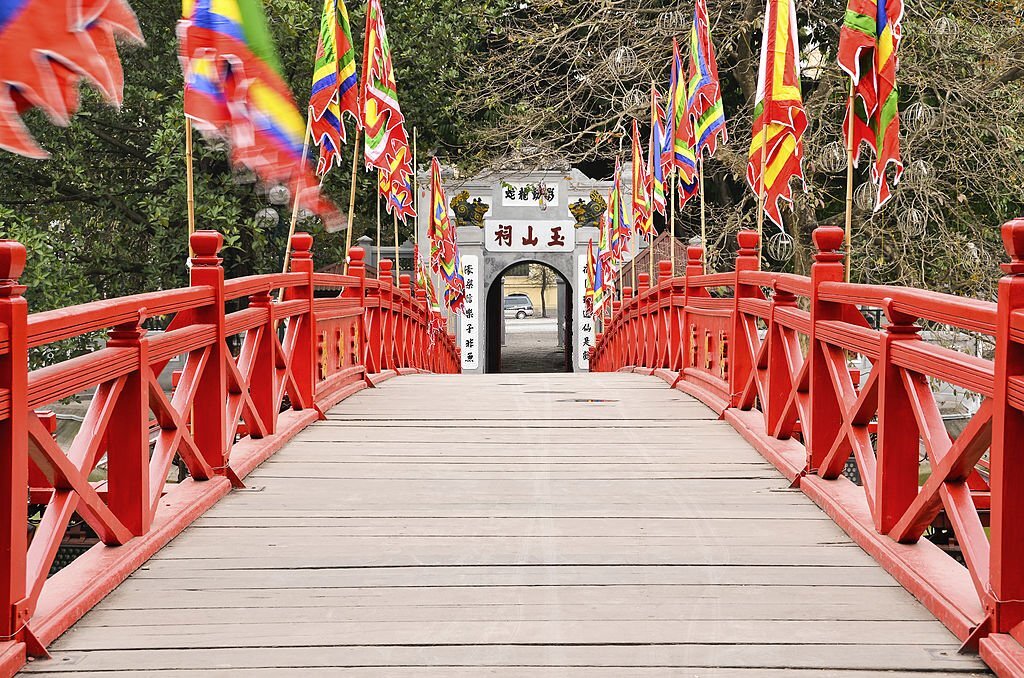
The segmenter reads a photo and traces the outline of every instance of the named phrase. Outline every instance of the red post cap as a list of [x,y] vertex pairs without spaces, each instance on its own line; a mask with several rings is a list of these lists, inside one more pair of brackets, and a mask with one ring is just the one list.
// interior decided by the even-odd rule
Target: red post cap
[[626,300],[633,298],[633,287],[625,287],[623,290],[623,299]]
[[697,265],[701,265],[703,260],[703,247],[696,245],[687,246],[687,253],[688,265],[692,266]]
[[673,266],[671,261],[662,260],[658,262],[658,278],[659,282],[663,280],[671,278],[673,275]]
[[218,255],[223,245],[223,236],[218,232],[211,230],[201,230],[193,233],[190,237],[190,245],[193,252],[192,262],[193,266],[218,266],[222,261]]
[[756,256],[759,242],[759,237],[757,232],[752,230],[740,230],[737,235],[737,240],[739,247],[738,255],[742,256]]
[[821,226],[814,230],[812,236],[817,252],[814,257],[815,261],[821,263],[833,263],[842,261],[843,257],[842,248],[845,237],[845,232],[842,228],[835,226]]
[[357,262],[361,264],[365,261],[365,250],[360,247],[352,247],[349,251],[350,265],[355,265]]
[[27,259],[27,252],[25,247],[19,242],[7,239],[4,239],[0,241],[0,282],[16,283],[24,271]]
[[638,287],[639,291],[643,291],[650,288],[650,275],[647,273],[640,273],[638,276]]
[[308,259],[312,258],[313,237],[311,234],[303,232],[293,233],[291,239],[292,259]]
[[1001,234],[1005,249],[1010,257],[1011,261],[1001,265],[1002,270],[1009,274],[1017,274],[1024,273],[1024,218],[1019,218],[1006,222],[1001,228]]

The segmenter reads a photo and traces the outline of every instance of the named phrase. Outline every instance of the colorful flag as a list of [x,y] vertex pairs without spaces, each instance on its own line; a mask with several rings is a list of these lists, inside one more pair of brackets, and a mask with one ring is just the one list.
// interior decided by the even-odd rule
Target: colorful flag
[[636,233],[650,239],[653,230],[653,212],[651,208],[650,180],[645,167],[643,151],[640,141],[638,121],[634,120],[633,125],[632,156],[632,215],[633,223]]
[[778,200],[792,201],[790,182],[793,177],[802,177],[803,135],[807,127],[807,120],[803,105],[800,84],[799,48],[794,0],[768,0],[765,14],[758,84],[750,149],[748,157],[747,181],[759,198],[763,195],[765,215],[781,228],[783,223]]
[[465,282],[461,272],[461,266],[455,230],[450,221],[445,193],[441,179],[440,164],[435,156],[432,162],[431,195],[431,213],[428,234],[431,245],[430,263],[433,271],[442,275],[445,282],[445,305],[453,312],[460,312],[464,306]]
[[387,35],[380,0],[369,0],[367,7],[366,30],[364,39],[362,96],[362,119],[365,130],[365,157],[367,166],[377,169],[382,175],[379,179],[379,190],[385,198],[388,212],[396,212],[402,220],[415,215],[412,191],[412,164],[404,116],[400,109],[389,41]]
[[67,125],[79,107],[78,85],[83,78],[92,83],[110,104],[119,105],[122,99],[123,73],[115,43],[115,35],[141,43],[143,39],[135,16],[128,4],[119,0],[94,3],[87,21],[83,20],[81,3],[64,0],[0,0],[0,96],[0,148],[35,159],[45,159],[49,154],[38,146],[19,116],[33,108],[40,108],[54,124]]
[[677,169],[682,185],[694,184],[697,170],[694,149],[693,128],[687,113],[687,91],[684,67],[680,54],[677,41],[673,39],[673,57],[669,99],[672,136],[673,166]]
[[630,245],[631,227],[624,210],[621,186],[621,165],[616,159],[615,174],[613,188],[610,194],[608,203],[610,250],[614,262],[621,262]]
[[652,83],[651,102],[651,126],[648,175],[651,179],[652,227],[653,225],[653,212],[656,210],[664,216],[666,212],[665,177],[661,160],[662,154],[661,144],[663,135],[663,128],[662,121],[664,114],[658,103],[659,95],[656,88]]
[[690,75],[687,109],[693,130],[696,155],[701,158],[706,148],[709,157],[716,153],[719,135],[723,144],[728,140],[724,110],[716,59],[710,35],[710,28],[706,0],[696,0],[693,25],[691,30]]
[[594,274],[595,278],[593,287],[594,291],[594,298],[593,307],[595,312],[599,311],[606,298],[607,290],[610,286],[613,266],[611,260],[611,254],[608,249],[608,241],[607,237],[608,225],[606,215],[602,214],[600,218],[599,229],[599,241],[597,250]]
[[335,164],[341,165],[340,146],[347,140],[342,114],[348,113],[360,124],[355,54],[348,15],[344,0],[325,0],[323,10],[309,106],[313,141],[320,147],[320,155],[317,167],[317,175],[322,176]]
[[[892,179],[893,186],[899,183],[904,167],[900,154],[898,105],[899,99],[895,76],[898,65],[897,52],[901,38],[902,0],[849,0],[840,36],[838,60],[840,67],[850,75],[854,84],[854,97],[847,107],[844,134],[849,148],[850,115],[854,115],[852,148],[858,151],[862,142],[868,143],[875,153],[875,161],[871,168],[871,178],[878,188],[876,211],[892,196],[886,175],[889,164],[894,168]],[[859,153],[854,153],[855,166]]]
[[185,113],[200,131],[230,140],[233,162],[252,169],[266,183],[286,182],[296,192],[300,205],[320,215],[329,226],[341,221],[340,214],[332,204],[320,195],[318,182],[310,167],[302,163],[306,124],[279,72],[279,65],[260,0],[183,0],[183,17],[179,24],[180,56],[185,78]]

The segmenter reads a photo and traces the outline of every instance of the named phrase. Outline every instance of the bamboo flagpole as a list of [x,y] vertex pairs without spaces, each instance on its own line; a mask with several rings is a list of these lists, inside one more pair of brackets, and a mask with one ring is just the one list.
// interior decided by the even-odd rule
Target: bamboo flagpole
[[[293,205],[288,236],[285,245],[285,256],[284,256],[282,273],[287,273],[290,261],[290,246],[292,237],[296,230],[299,208],[299,200],[303,187],[302,175],[301,172],[296,182],[295,194],[292,196],[293,200]],[[307,115],[307,122],[304,142],[300,165],[302,171],[306,168],[311,135],[311,129],[312,115]],[[278,300],[282,302],[284,295],[284,289],[279,289]]]
[[186,167],[187,189],[187,210],[188,232],[188,243],[189,259],[194,256],[191,244],[191,237],[195,230],[195,207],[194,184],[193,143],[193,130],[191,118],[186,115],[185,120]]
[[[675,249],[675,235],[676,231],[675,224],[676,200],[675,196],[676,190],[676,170],[674,167],[670,173],[670,201],[671,199],[670,236],[669,240],[670,248],[670,258],[672,270],[672,277],[675,277],[675,264],[676,260]],[[654,285],[653,274],[651,284]]]
[[854,107],[855,88],[853,79],[851,77],[850,92],[848,103],[848,118],[846,147],[847,155],[846,209],[845,218],[845,280],[848,284],[851,279],[851,254],[853,203],[854,166],[855,155],[854,140],[854,118],[855,114]]
[[760,183],[758,198],[758,216],[757,221],[758,243],[758,268],[762,269],[763,236],[764,214],[766,195],[766,170],[768,126],[766,122],[763,127],[762,136]]
[[[413,235],[413,239],[414,245],[418,252],[419,242],[419,216],[418,193],[418,176],[417,153],[417,129],[414,125],[413,132],[413,186],[414,200],[413,204],[415,212],[413,219],[414,226]],[[416,262],[417,267],[419,262]]]
[[379,175],[380,171],[378,168],[376,176],[375,196],[376,214],[376,255],[375,266],[377,270],[377,274],[379,277],[381,256],[382,252],[381,247],[381,225],[380,202]]
[[353,146],[353,158],[349,201],[348,218],[348,231],[346,235],[346,240],[344,274],[348,274],[353,231],[354,229],[354,214],[357,184],[358,166],[358,161],[361,154],[359,148],[361,130],[361,126],[356,124],[355,135]]
[[396,285],[400,279],[399,235],[399,227],[398,222],[397,209],[393,210],[394,236],[394,246],[395,258],[394,263],[395,279]]
[[703,170],[704,160],[704,155],[702,151],[698,160],[699,191],[700,195],[700,221],[701,233],[702,265],[706,273],[707,257],[706,211],[704,189],[704,174]]

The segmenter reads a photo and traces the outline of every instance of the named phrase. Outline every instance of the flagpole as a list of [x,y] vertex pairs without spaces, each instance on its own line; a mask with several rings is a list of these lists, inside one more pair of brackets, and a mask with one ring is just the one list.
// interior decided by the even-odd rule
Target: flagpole
[[635,261],[639,252],[638,241],[639,236],[637,232],[634,224],[632,236],[631,251],[632,256],[630,264],[631,268],[631,284],[634,295],[637,288],[636,282]]
[[195,208],[194,185],[193,142],[193,133],[191,117],[186,116],[185,121],[186,167],[187,189],[187,210],[188,232],[188,249],[190,259],[194,254],[191,244],[191,237],[195,230]]
[[393,210],[394,234],[394,240],[395,262],[394,268],[395,272],[395,281],[397,285],[401,277],[399,276],[400,270],[399,245],[399,231],[397,209]]
[[846,202],[845,225],[845,280],[848,284],[851,280],[852,254],[851,250],[852,230],[853,202],[854,167],[854,117],[855,113],[854,108],[855,85],[851,77],[850,86],[850,93],[848,103],[848,114],[849,118],[846,143],[847,159]]
[[[299,209],[299,198],[302,190],[303,178],[303,173],[306,169],[307,165],[307,159],[311,136],[311,129],[312,115],[307,115],[307,124],[305,132],[305,136],[300,166],[300,173],[296,183],[295,193],[293,197],[293,205],[288,236],[285,245],[285,253],[282,273],[287,273],[290,261],[291,241],[296,229]],[[283,302],[284,292],[284,287],[279,290],[278,300]]]
[[704,160],[704,155],[701,150],[698,160],[698,168],[700,201],[701,227],[702,264],[706,273],[707,253],[706,230],[706,218],[704,188],[704,174],[703,170]]
[[[670,189],[671,211],[670,224],[671,222],[670,233],[670,258],[672,269],[672,277],[675,277],[675,263],[676,259],[675,252],[675,221],[676,201],[675,197],[676,187],[676,168],[673,168],[670,173]],[[655,284],[652,278],[651,285]]]
[[418,251],[419,241],[419,219],[418,196],[418,176],[417,153],[417,129],[414,125],[413,134],[413,182],[414,200],[413,205],[416,213],[413,218],[414,220],[414,244]]
[[649,280],[653,282],[654,272],[654,250],[653,246],[655,239],[654,231],[652,226],[652,231],[649,238],[649,246],[648,250],[649,258],[648,266]]
[[356,194],[358,161],[360,155],[359,146],[361,130],[361,126],[356,123],[355,136],[353,146],[353,159],[351,177],[350,194],[348,214],[348,231],[346,235],[346,241],[344,274],[347,275],[349,268],[349,258],[352,240],[352,233],[354,225],[354,214]]
[[376,202],[376,265],[378,277],[379,277],[381,256],[381,226],[380,203],[379,177],[380,171],[378,168],[376,175],[376,180],[377,184],[375,188]]
[[763,237],[764,212],[766,196],[766,176],[767,136],[768,128],[767,121],[764,121],[762,135],[760,185],[758,197],[758,217],[757,221],[758,239],[758,268],[761,269],[762,265]]

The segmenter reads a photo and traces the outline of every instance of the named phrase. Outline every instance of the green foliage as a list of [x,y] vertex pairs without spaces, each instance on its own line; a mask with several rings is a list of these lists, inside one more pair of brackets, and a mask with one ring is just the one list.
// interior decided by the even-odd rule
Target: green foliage
[[[15,237],[29,246],[28,295],[34,311],[96,299],[180,286],[187,282],[187,202],[182,85],[175,30],[180,4],[163,0],[132,0],[147,42],[146,47],[121,47],[125,76],[124,102],[119,110],[104,104],[92,89],[83,86],[81,111],[67,128],[57,128],[36,111],[26,117],[33,134],[53,156],[47,161],[34,161],[5,153],[0,154],[0,237]],[[503,3],[482,0],[386,3],[385,13],[394,52],[400,97],[409,130],[419,129],[420,166],[425,166],[429,152],[445,155],[460,148],[464,131],[470,124],[452,98],[462,63],[478,48],[489,18],[494,17]],[[219,230],[225,237],[224,261],[229,276],[273,272],[281,267],[291,207],[273,206],[281,217],[276,228],[260,227],[254,215],[270,206],[264,189],[230,168],[225,146],[195,137],[195,207],[197,228]],[[265,0],[267,16],[285,76],[301,109],[308,99],[322,0]],[[360,170],[354,239],[374,229],[374,183],[372,174]],[[316,220],[300,223],[300,229],[314,231],[318,266],[338,261],[344,256],[345,234],[325,234]],[[344,211],[348,204],[352,144],[343,151],[344,167],[331,172],[324,190]],[[365,6],[348,3],[357,51],[361,53]]]

